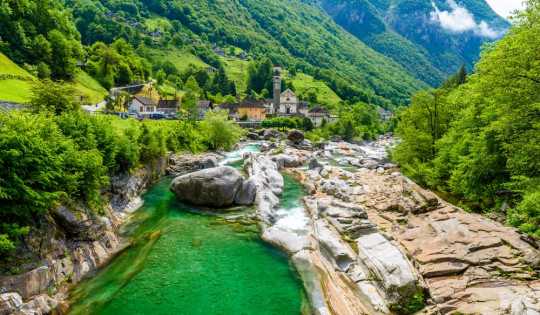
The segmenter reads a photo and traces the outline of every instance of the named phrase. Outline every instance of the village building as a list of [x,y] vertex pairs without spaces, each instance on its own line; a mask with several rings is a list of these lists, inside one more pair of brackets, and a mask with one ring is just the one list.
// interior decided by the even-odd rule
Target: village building
[[252,98],[245,98],[242,102],[238,103],[225,103],[221,106],[223,109],[236,110],[238,116],[235,120],[240,120],[247,117],[247,121],[258,122],[266,119],[266,109],[263,102],[259,100]]
[[138,113],[142,115],[146,115],[158,113],[157,108],[158,104],[157,104],[151,99],[146,97],[140,96],[133,96],[133,98],[130,105],[130,111]]
[[329,115],[330,117],[329,112],[320,106],[318,106],[313,108],[308,112],[307,116],[313,123],[317,128],[321,126],[322,122],[325,119],[328,123]]
[[210,74],[212,74],[216,72],[216,70],[214,68],[210,67],[205,67],[204,69]]
[[337,115],[329,115],[328,122],[329,123],[331,123],[339,121],[339,116]]
[[155,31],[148,32],[148,35],[154,37],[161,37],[163,36],[163,32],[162,32],[158,30],[153,30]]
[[387,121],[391,120],[394,116],[394,114],[390,111],[389,111],[382,109],[378,109],[377,111],[380,117],[380,121]]
[[213,50],[215,54],[219,55],[220,56],[224,56],[226,55],[226,51],[223,49],[218,49],[214,48]]
[[179,110],[179,101],[177,100],[159,100],[157,106],[157,111],[166,114],[176,114]]
[[279,113],[287,115],[294,114],[298,113],[298,109],[299,101],[298,97],[292,90],[288,89],[281,93],[280,96]]
[[300,101],[298,107],[298,112],[303,115],[306,117],[310,109],[309,103],[305,101]]
[[240,52],[240,53],[236,55],[236,58],[244,60],[249,58],[249,55],[243,52]]
[[205,119],[204,118],[205,116],[207,111],[210,110],[214,109],[214,106],[212,101],[206,100],[198,100],[197,102],[196,100],[197,108],[197,109],[199,113],[199,120]]
[[273,68],[273,101],[274,113],[275,113],[279,112],[280,106],[281,83],[281,76],[282,70],[281,66],[277,63],[276,63]]
[[266,109],[266,113],[269,114],[273,114],[275,113],[274,106],[274,100],[271,98],[265,98],[262,100],[263,104],[263,105]]

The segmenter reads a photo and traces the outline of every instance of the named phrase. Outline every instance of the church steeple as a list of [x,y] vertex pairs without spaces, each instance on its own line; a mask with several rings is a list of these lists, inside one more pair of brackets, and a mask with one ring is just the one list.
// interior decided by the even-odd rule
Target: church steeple
[[280,106],[281,83],[281,77],[282,69],[279,63],[275,63],[274,67],[273,68],[273,94],[274,108],[274,112],[278,113]]

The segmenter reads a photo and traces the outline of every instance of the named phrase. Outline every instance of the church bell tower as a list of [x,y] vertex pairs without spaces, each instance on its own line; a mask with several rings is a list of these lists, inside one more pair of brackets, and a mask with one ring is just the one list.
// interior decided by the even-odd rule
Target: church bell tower
[[277,63],[274,65],[273,72],[273,95],[274,109],[275,113],[279,112],[280,105],[281,85],[281,76],[282,70],[281,66]]

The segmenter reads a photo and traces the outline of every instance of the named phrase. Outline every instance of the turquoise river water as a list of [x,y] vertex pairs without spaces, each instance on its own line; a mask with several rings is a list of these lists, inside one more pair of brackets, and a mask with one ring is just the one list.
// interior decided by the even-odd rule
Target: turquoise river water
[[[287,256],[261,240],[256,226],[247,226],[227,222],[223,215],[217,215],[179,202],[168,189],[173,178],[165,178],[143,195],[144,205],[124,228],[124,237],[134,238],[133,245],[117,256],[93,277],[81,283],[71,292],[70,299],[72,306],[70,314],[277,314],[283,315],[304,313],[306,308],[303,287]],[[285,194],[281,202],[281,215],[286,215],[285,210],[290,202],[292,208],[297,207],[302,190],[298,183],[286,176]],[[254,211],[248,208],[240,208],[235,212]]]

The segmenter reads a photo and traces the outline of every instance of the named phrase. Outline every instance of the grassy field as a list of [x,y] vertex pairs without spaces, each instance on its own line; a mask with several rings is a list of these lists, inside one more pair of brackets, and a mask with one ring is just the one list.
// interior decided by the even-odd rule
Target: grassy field
[[[32,81],[12,79],[5,80],[0,80],[0,100],[18,102],[28,102],[30,98],[30,93],[32,85]],[[30,80],[34,80],[33,76],[13,62],[3,54],[0,52],[0,75],[12,75],[27,78]]]
[[297,76],[294,78],[288,77],[286,73],[284,80],[292,81],[294,86],[297,94],[306,96],[309,92],[313,91],[317,93],[319,103],[333,105],[337,105],[341,101],[342,101],[340,97],[323,82],[314,80],[313,77],[306,74],[301,73],[297,73]]
[[165,18],[153,12],[150,12],[150,17],[145,19],[144,24],[146,26],[147,26],[149,31],[153,31],[157,29],[157,30],[164,31],[167,29],[172,28],[172,26],[168,19]]
[[99,83],[99,82],[85,72],[78,69],[74,78],[74,84],[77,95],[84,95],[83,102],[85,104],[93,104],[101,102],[108,93]]
[[0,74],[5,74],[14,75],[27,78],[33,78],[33,76],[25,70],[20,67],[9,59],[4,54],[0,53]]
[[15,80],[0,80],[0,100],[15,102],[20,102],[24,103],[29,101],[31,94],[32,82],[27,81]]
[[170,47],[171,51],[166,50],[162,48],[150,48],[150,52],[152,56],[158,60],[163,61],[171,61],[180,71],[186,68],[190,63],[198,66],[205,67],[209,66],[199,58],[189,53],[184,50],[174,47]]
[[231,57],[220,57],[221,60],[227,72],[228,77],[233,80],[234,80],[236,87],[237,92],[241,92],[245,91],[247,86],[246,82],[247,78],[247,69],[249,62],[241,60]]

